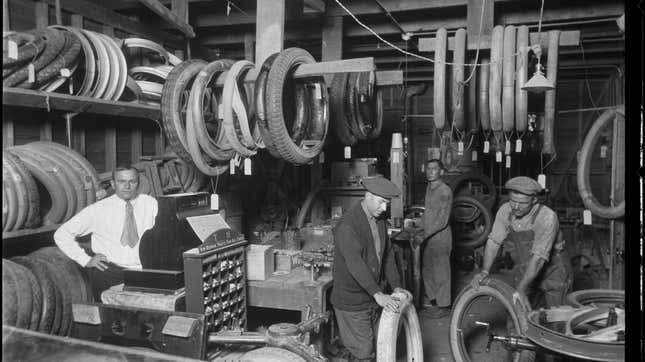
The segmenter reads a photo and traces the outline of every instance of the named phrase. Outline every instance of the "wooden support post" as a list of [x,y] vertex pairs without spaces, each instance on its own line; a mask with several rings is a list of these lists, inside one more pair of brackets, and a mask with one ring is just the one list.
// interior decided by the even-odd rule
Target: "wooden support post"
[[[326,17],[324,20],[322,35],[322,61],[324,62],[338,60],[342,59],[342,47],[343,21],[343,17]],[[330,74],[324,76],[326,82],[328,86],[331,85],[334,76]]]
[[256,41],[255,64],[261,65],[267,57],[274,53],[283,51],[284,41],[285,0],[265,1],[267,0],[256,0],[257,8],[256,37]]
[[[46,2],[38,1],[34,4],[35,8],[35,20],[37,29],[41,29],[46,28],[49,24],[49,6]],[[51,117],[45,117],[40,125],[40,140],[47,141],[52,141],[53,127]]]
[[[117,165],[117,135],[115,126],[113,124],[109,124],[106,128],[105,133],[105,171],[111,171],[115,169]],[[105,34],[109,36],[114,36],[114,28],[110,26],[103,26],[101,31]]]
[[[482,18],[482,8],[484,4],[484,0],[468,0],[467,9],[467,38],[468,48],[477,47],[477,42],[480,29],[480,21]],[[486,36],[490,39],[494,25],[494,1],[486,1],[486,5],[483,16],[483,24],[481,24],[481,35]]]
[[[244,55],[246,60],[253,62],[255,58],[254,49],[254,38],[252,34],[245,34],[244,37]],[[257,64],[256,67],[261,67],[261,64]]]
[[8,0],[3,0],[3,31],[9,31],[10,29],[10,17]]
[[[612,206],[618,204],[625,199],[625,126],[625,122],[619,122],[615,121],[613,127],[612,156],[611,183],[612,190],[611,192]],[[624,258],[625,226],[624,219],[614,219],[610,221],[610,251],[609,249],[611,263],[610,268],[609,285],[609,289],[625,289],[624,277],[625,265]],[[617,103],[623,103],[623,82],[613,77],[614,81],[616,99]]]
[[403,206],[404,208],[404,199],[405,193],[404,176],[403,178],[405,163],[403,149],[403,135],[400,133],[394,133],[392,136],[392,141],[390,153],[390,181],[399,187],[402,192],[400,196],[392,198],[390,206],[392,223],[396,228],[402,227],[404,215]]
[[[81,126],[74,127],[72,132],[73,136],[73,148],[77,151],[84,156],[86,155],[85,134],[85,127]],[[84,28],[84,16],[77,14],[72,14],[71,17],[70,23],[72,27],[80,28]]]
[[161,127],[157,127],[159,128],[155,131],[154,141],[155,155],[160,155],[164,154],[165,150],[165,140]]
[[135,124],[131,132],[131,162],[134,163],[139,162],[142,154],[142,133],[140,128]]

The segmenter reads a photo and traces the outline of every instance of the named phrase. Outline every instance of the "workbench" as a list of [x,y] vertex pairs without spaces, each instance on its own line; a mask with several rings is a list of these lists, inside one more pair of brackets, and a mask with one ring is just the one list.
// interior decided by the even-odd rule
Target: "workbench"
[[327,307],[327,291],[331,288],[333,280],[331,270],[325,269],[318,276],[314,282],[311,282],[311,271],[300,266],[284,274],[275,273],[268,279],[261,281],[248,281],[247,292],[248,306],[292,310],[301,312],[301,320],[307,319],[307,306],[310,306],[312,314],[317,314],[326,311]]

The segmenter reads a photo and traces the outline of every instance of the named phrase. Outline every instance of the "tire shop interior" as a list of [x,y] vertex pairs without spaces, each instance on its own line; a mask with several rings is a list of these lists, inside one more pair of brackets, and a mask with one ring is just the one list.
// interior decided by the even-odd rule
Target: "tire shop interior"
[[[359,357],[361,332],[352,334],[351,313],[335,306],[340,262],[372,306],[395,303],[397,308],[379,308],[380,318],[366,322],[372,347],[368,361],[624,361],[626,340],[625,87],[631,76],[626,68],[625,3],[608,1],[428,0],[3,0],[3,190],[2,229],[3,360],[252,361],[344,361]],[[95,294],[98,232],[70,234],[87,262],[84,266],[53,237],[110,198],[125,206],[126,216],[97,215],[101,225],[114,225],[116,239],[134,225],[136,247],[114,241],[119,248],[138,251],[139,268],[119,267],[122,282]],[[531,231],[529,259],[538,260],[537,281],[557,254],[567,266],[568,279],[554,287],[563,301],[554,305],[537,304],[518,291],[514,274],[529,261],[513,250],[513,239],[494,241],[498,224],[517,237],[515,209],[528,203],[535,214],[529,227],[548,229],[538,213],[551,212],[551,243],[545,257],[534,257],[539,233]],[[428,281],[442,273],[426,273],[426,249],[435,236],[427,236],[426,199],[435,182],[450,189],[444,228],[452,239],[446,254],[448,308],[428,296]],[[390,262],[402,285],[396,291],[389,279],[373,297],[354,273],[365,260],[350,260],[342,253],[360,240],[375,240],[365,252],[385,246],[369,282],[380,282]],[[352,209],[366,215],[364,225],[387,225],[386,236],[349,228]],[[139,200],[156,200],[154,224],[141,231]],[[368,200],[389,200],[386,212],[372,216]],[[369,181],[396,186],[396,195],[382,196]],[[118,175],[138,175],[138,186],[129,191]],[[532,186],[534,193],[515,190],[511,178]],[[132,203],[117,192],[123,187],[136,196]],[[491,245],[499,249],[488,258],[486,252]]]

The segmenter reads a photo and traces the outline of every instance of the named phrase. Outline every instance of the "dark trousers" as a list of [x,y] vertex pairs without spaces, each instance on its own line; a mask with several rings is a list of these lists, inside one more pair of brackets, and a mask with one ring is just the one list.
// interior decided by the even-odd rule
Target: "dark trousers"
[[375,343],[378,331],[378,325],[380,314],[380,307],[375,307],[357,311],[346,311],[334,308],[341,341],[345,347],[352,355],[351,361],[374,361],[376,353],[375,348]]
[[107,262],[109,268],[104,271],[102,271],[96,268],[89,268],[88,273],[92,287],[93,296],[95,301],[101,302],[101,293],[113,286],[124,282],[123,268],[113,263]]
[[438,240],[428,240],[423,250],[422,263],[422,273],[425,292],[428,302],[435,299],[438,307],[449,307],[451,304],[451,275],[450,256],[452,248],[450,235],[446,238],[438,238]]

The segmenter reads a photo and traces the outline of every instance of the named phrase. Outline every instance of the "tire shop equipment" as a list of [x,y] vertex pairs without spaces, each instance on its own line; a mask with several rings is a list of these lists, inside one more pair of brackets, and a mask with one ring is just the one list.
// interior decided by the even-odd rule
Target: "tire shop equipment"
[[566,303],[571,306],[579,308],[585,306],[592,306],[596,307],[609,306],[620,307],[625,305],[625,290],[595,289],[586,289],[584,290],[580,290],[570,293],[566,297]]
[[[556,88],[545,91],[544,122],[543,141],[541,153],[554,155],[556,152],[554,144],[554,126],[555,118],[556,96]],[[546,78],[551,84],[556,85],[557,80],[558,60],[558,51],[560,35],[560,30],[549,30],[548,35],[547,73]]]
[[515,77],[515,58],[516,34],[515,26],[509,25],[504,28],[503,45],[503,57],[502,66],[503,70],[502,89],[502,129],[507,139],[509,138],[511,133],[515,130],[515,89],[514,85]]
[[[621,201],[618,205],[612,206],[606,206],[601,204],[591,192],[590,177],[590,171],[593,153],[595,147],[601,134],[602,129],[613,121],[625,123],[624,104],[617,107],[604,111],[600,116],[592,125],[584,140],[580,153],[580,158],[577,167],[577,186],[584,206],[594,214],[600,217],[610,219],[615,219],[623,216],[625,212],[625,200]],[[624,148],[622,151],[624,156]]]
[[528,43],[529,33],[528,28],[525,24],[521,26],[517,27],[517,40],[516,49],[519,54],[516,58],[515,91],[515,128],[519,135],[520,139],[525,131],[527,131],[528,119],[528,93],[526,90],[522,90],[522,86],[526,83],[528,71]]
[[[266,347],[251,351],[242,356],[245,361],[248,356],[250,360],[265,361],[269,360],[280,361],[293,361],[322,362],[328,360],[323,356],[310,344],[311,333],[319,333],[322,324],[329,322],[330,312],[327,312],[311,316],[305,320],[297,324],[287,323],[279,323],[271,325],[264,333],[254,332],[244,332],[225,330],[209,334],[206,341],[210,344],[228,344],[265,345]],[[262,351],[275,352],[277,355],[270,356],[271,359],[264,359],[259,353],[253,351]],[[289,359],[281,359],[284,358],[293,357],[293,353],[299,358]]]
[[376,349],[377,361],[382,362],[393,362],[397,361],[397,341],[401,328],[405,334],[407,361],[423,361],[423,343],[421,333],[421,329],[417,313],[413,303],[412,295],[409,292],[393,294],[392,296],[400,301],[398,312],[394,312],[387,310],[382,311],[379,323]]
[[612,362],[625,361],[625,309],[610,307],[593,307],[573,308],[569,306],[563,306],[554,308],[536,310],[528,313],[528,327],[525,333],[525,338],[536,345],[548,351],[582,360],[586,360]]
[[433,94],[434,104],[434,123],[436,130],[440,131],[444,129],[446,118],[446,101],[445,96],[446,74],[447,44],[447,32],[445,28],[439,28],[436,34],[434,60],[434,90]]
[[[492,277],[483,280],[477,290],[468,285],[461,291],[454,301],[450,321],[449,332],[451,353],[456,362],[477,361],[477,354],[485,344],[486,353],[490,353],[491,342],[496,341],[502,342],[502,346],[511,350],[501,349],[494,350],[495,356],[483,355],[488,359],[492,358],[500,361],[505,360],[517,362],[532,362],[535,358],[535,351],[528,349],[519,349],[517,347],[534,348],[533,344],[522,338],[528,327],[528,321],[527,316],[531,309],[528,301],[523,298],[513,298],[514,289],[504,282]],[[471,310],[474,304],[479,304],[480,309],[486,305],[489,315],[481,311],[475,313]],[[496,332],[501,330],[504,335],[498,335]],[[498,306],[500,310],[492,310],[494,306]]]
[[186,120],[186,129],[188,149],[195,165],[201,172],[209,176],[217,176],[228,170],[228,163],[222,163],[229,160],[234,156],[234,152],[226,143],[223,122],[217,117],[219,106],[214,92],[209,86],[212,80],[216,79],[221,73],[229,69],[234,62],[230,60],[217,60],[206,65],[198,74],[193,83],[188,102]]
[[474,249],[484,245],[492,228],[494,217],[493,219],[492,211],[477,198],[472,196],[464,195],[454,197],[450,217],[450,223],[453,236],[453,241],[455,248],[466,249]]
[[464,70],[466,47],[466,29],[461,28],[456,31],[454,40],[455,42],[455,47],[453,52],[452,69],[453,75],[451,85],[451,92],[452,114],[453,125],[458,131],[463,131],[465,127],[464,108]]
[[[296,84],[302,83],[292,79],[293,69],[302,64],[310,64],[315,62],[314,58],[304,49],[296,48],[288,48],[279,53],[269,71],[265,93],[265,110],[271,139],[281,157],[292,164],[298,165],[307,164],[321,152],[326,138],[329,120],[329,103],[327,89],[323,77],[308,78],[305,82],[305,91],[309,88],[306,84],[312,84],[314,89],[304,98],[310,100],[303,105],[297,100],[294,108],[288,103],[295,98],[292,93],[298,93]],[[294,139],[293,135],[298,137],[298,129],[290,129],[298,118],[297,114],[299,107],[308,116],[304,126],[305,130],[301,139]],[[289,109],[295,108],[295,113]]]
[[486,175],[479,173],[464,173],[457,176],[450,180],[449,185],[453,193],[453,196],[458,196],[464,194],[473,196],[479,199],[491,212],[497,201],[497,190],[492,180]]
[[491,43],[490,73],[489,84],[489,107],[491,128],[495,135],[497,141],[499,142],[499,138],[503,129],[501,96],[502,92],[503,60],[503,49],[504,27],[500,25],[493,27]]

